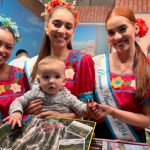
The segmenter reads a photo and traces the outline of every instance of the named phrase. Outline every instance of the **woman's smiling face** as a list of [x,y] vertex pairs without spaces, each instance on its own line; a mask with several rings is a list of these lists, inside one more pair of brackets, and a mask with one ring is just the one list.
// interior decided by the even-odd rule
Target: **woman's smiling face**
[[14,47],[15,40],[13,35],[8,29],[4,29],[0,28],[0,66],[4,64],[6,64],[4,63],[8,60],[12,53],[12,51]]
[[106,26],[108,35],[108,40],[111,46],[116,49],[116,51],[120,53],[127,50],[130,50],[133,46],[135,42],[135,25],[129,20],[125,17],[121,16],[113,15],[108,19]]
[[67,47],[67,45],[71,40],[74,33],[75,27],[75,22],[74,15],[68,10],[64,8],[57,8],[51,15],[51,16],[48,21],[47,23],[46,21],[45,28],[46,32],[50,38],[51,44],[52,46],[57,47]]

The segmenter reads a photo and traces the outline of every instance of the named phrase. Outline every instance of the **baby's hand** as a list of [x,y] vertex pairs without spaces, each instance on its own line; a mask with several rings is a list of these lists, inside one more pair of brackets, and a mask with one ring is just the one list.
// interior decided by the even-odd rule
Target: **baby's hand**
[[107,114],[103,107],[104,106],[95,102],[91,102],[87,104],[89,105],[88,106],[91,110],[94,116],[94,118],[97,122],[98,121],[102,118]]
[[14,128],[16,124],[17,123],[20,128],[22,126],[21,123],[22,116],[20,112],[15,112],[9,115],[9,116],[2,120],[5,121],[6,121],[7,124],[11,125],[11,129],[15,129]]

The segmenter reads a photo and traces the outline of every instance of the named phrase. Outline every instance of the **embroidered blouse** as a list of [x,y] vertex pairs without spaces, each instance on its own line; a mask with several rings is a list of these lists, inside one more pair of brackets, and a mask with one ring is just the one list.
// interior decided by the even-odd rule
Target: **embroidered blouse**
[[11,73],[9,77],[10,78],[0,78],[0,111],[2,116],[1,116],[2,118],[1,119],[6,117],[8,114],[9,107],[12,102],[13,101],[18,97],[24,94],[25,91],[29,90],[29,85],[25,74],[23,70],[19,68],[15,67],[12,67]]
[[84,101],[88,100],[92,100],[93,98],[93,92],[95,80],[95,76],[94,63],[91,57],[91,56],[83,54],[82,52],[75,50],[71,50],[69,55],[65,62],[66,66],[66,77],[67,81],[65,86],[70,90],[73,95],[77,96],[80,100]]

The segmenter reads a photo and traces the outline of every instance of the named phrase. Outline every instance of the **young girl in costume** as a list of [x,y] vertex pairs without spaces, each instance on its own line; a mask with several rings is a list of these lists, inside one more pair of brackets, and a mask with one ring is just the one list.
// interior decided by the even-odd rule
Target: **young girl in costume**
[[0,105],[1,119],[2,119],[9,115],[8,114],[9,107],[12,102],[13,101],[19,96],[21,96],[25,91],[29,89],[29,87],[26,76],[23,70],[15,67],[9,66],[11,65],[6,64],[6,62],[12,54],[14,46],[15,46],[15,42],[19,42],[20,38],[20,36],[16,23],[11,20],[11,18],[0,16]]
[[136,36],[143,37],[149,29],[145,24],[145,22],[141,19],[136,19],[133,12],[127,7],[115,7],[108,15],[106,21],[106,28],[108,35],[108,40],[110,44],[115,50],[115,51],[109,54],[99,55],[94,58],[95,63],[96,75],[96,88],[95,92],[97,100],[99,104],[95,103],[89,104],[93,111],[97,117],[98,124],[95,133],[96,137],[110,139],[117,139],[131,141],[142,142],[146,142],[145,132],[144,128],[149,127],[150,125],[150,67],[146,57],[142,51],[140,47],[136,41]]
[[[30,79],[30,75],[31,69],[32,73],[31,74],[31,80],[32,84],[35,81],[37,72],[37,66],[39,61],[43,58],[49,55],[52,56],[56,56],[63,60],[65,62],[66,68],[66,82],[65,87],[70,90],[73,95],[77,96],[80,100],[85,102],[88,100],[92,100],[93,98],[93,91],[95,79],[94,63],[90,56],[83,53],[77,50],[73,50],[72,48],[71,41],[75,31],[76,26],[78,23],[78,14],[70,3],[68,3],[64,0],[52,0],[45,5],[45,11],[43,14],[45,17],[45,34],[43,40],[42,46],[35,64],[33,68],[33,71],[32,68],[33,65],[30,64],[31,61],[33,64],[32,59],[29,61],[27,61],[26,68],[25,68],[28,75],[29,80]],[[42,102],[40,100],[36,100],[28,106],[29,113],[33,114],[37,114],[42,106]],[[52,115],[47,112],[45,112],[46,114],[42,116]],[[67,115],[66,117],[71,117]],[[62,116],[62,114],[59,115]]]

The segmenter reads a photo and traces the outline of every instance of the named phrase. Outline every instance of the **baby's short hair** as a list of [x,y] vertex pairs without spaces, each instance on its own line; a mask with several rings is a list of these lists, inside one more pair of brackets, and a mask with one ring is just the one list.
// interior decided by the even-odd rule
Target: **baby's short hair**
[[47,56],[45,57],[39,61],[38,66],[38,70],[41,65],[45,65],[50,63],[51,64],[55,63],[59,65],[60,64],[64,65],[64,69],[65,69],[65,65],[64,61],[59,58],[55,56]]

